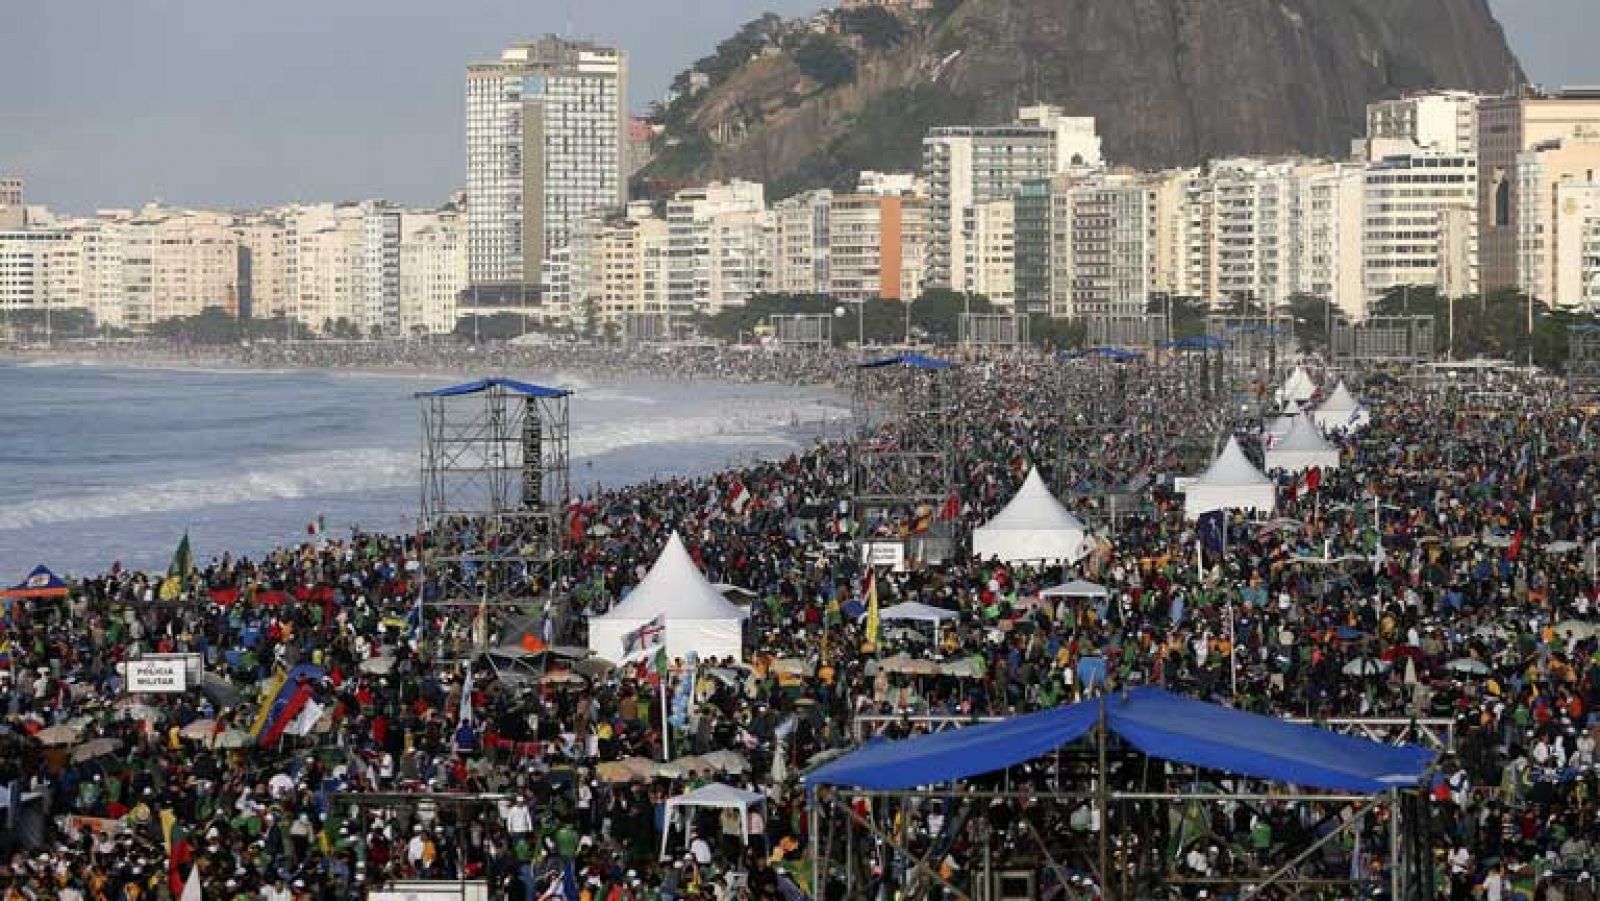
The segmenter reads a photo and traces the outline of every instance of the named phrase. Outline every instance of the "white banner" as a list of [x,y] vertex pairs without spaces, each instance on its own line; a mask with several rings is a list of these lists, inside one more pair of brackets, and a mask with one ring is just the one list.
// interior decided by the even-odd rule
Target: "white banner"
[[894,541],[865,542],[862,548],[862,562],[874,567],[887,567],[896,573],[905,571],[905,547],[902,542]]
[[127,676],[127,692],[132,693],[182,693],[188,689],[188,674],[184,659],[142,659],[131,661],[125,665]]

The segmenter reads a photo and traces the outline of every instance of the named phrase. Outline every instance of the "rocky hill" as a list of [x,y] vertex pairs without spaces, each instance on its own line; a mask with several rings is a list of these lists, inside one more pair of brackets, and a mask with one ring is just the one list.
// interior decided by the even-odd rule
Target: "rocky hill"
[[1224,155],[1298,153],[1341,156],[1363,128],[1365,103],[1412,89],[1442,87],[1498,91],[1523,81],[1522,72],[1485,0],[936,0],[933,10],[915,13],[873,9],[831,13],[801,24],[769,16],[752,23],[678,79],[684,95],[662,112],[667,127],[641,188],[654,193],[712,178],[743,177],[769,182],[774,197],[808,186],[849,184],[860,168],[908,168],[917,164],[922,134],[929,125],[1008,122],[1019,103],[1048,102],[1097,119],[1109,161],[1146,168],[1187,165]]

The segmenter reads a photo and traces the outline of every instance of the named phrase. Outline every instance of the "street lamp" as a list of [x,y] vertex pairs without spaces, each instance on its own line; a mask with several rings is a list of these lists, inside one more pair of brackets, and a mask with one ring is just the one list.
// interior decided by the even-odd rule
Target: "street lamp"
[[[858,319],[858,351],[864,352],[864,301],[857,301]],[[846,312],[844,306],[835,306],[834,315],[837,318],[843,318]]]

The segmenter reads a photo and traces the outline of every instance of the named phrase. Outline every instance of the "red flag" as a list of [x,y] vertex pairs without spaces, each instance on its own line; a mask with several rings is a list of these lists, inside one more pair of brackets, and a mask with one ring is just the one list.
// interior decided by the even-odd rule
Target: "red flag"
[[742,513],[751,500],[749,493],[741,481],[736,479],[730,487],[725,498],[728,506],[736,515]]
[[587,527],[578,507],[574,505],[569,512],[569,531],[571,539],[574,543],[581,543],[586,535]]
[[212,588],[209,593],[210,597],[213,602],[223,606],[229,606],[237,602],[240,596],[240,589],[236,587]]
[[959,517],[961,510],[961,501],[958,492],[952,490],[947,498],[941,508],[940,515],[941,519],[947,521],[953,520]]
[[1314,467],[1306,473],[1306,486],[1309,491],[1316,491],[1320,484],[1320,468]]
[[1520,553],[1524,539],[1524,532],[1519,529],[1515,534],[1507,550],[1506,559],[1511,560],[1516,558]]

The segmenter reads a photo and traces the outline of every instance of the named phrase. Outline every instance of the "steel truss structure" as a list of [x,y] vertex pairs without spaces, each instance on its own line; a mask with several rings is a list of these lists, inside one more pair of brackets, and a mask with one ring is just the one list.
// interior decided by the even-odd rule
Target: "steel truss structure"
[[[868,897],[873,868],[902,885],[901,899],[955,898],[964,901],[997,901],[1046,896],[1040,885],[1049,879],[1065,889],[1055,897],[1112,901],[1187,898],[1200,888],[1227,889],[1241,900],[1354,898],[1361,887],[1383,882],[1392,901],[1430,901],[1434,897],[1427,800],[1419,792],[1394,790],[1378,796],[1274,790],[1248,780],[1172,765],[1147,757],[1111,738],[1102,721],[1090,744],[1065,747],[1031,764],[950,787],[895,791],[816,787],[808,793],[814,899]],[[1213,830],[1213,814],[1239,810],[1267,818],[1274,811],[1293,811],[1291,839],[1262,850],[1243,848]],[[1386,825],[1388,848],[1381,866],[1364,868],[1345,845],[1372,816]],[[1220,847],[1234,863],[1224,875],[1179,871],[1183,850],[1199,840]],[[963,832],[976,843],[967,845],[966,871],[947,878],[938,866]],[[914,814],[936,806],[945,826],[936,834],[911,828]]]
[[[534,608],[559,620],[566,612],[558,598],[567,536],[566,516],[570,503],[570,392],[495,379],[418,395],[422,424],[420,541],[422,557],[420,596],[424,607],[467,608],[461,616],[471,619],[477,609]],[[477,644],[485,643],[495,612],[489,612],[478,624]]]
[[1331,326],[1331,359],[1337,366],[1356,363],[1393,364],[1432,363],[1436,358],[1435,319],[1430,315],[1405,315],[1401,316],[1374,316],[1353,324],[1337,316]]
[[941,561],[955,549],[956,523],[938,516],[944,504],[957,495],[958,439],[956,408],[958,369],[952,366],[937,368],[895,361],[887,365],[864,364],[856,368],[852,404],[856,432],[852,443],[851,518],[859,524],[858,542],[905,541],[907,558],[928,562]]
[[963,347],[975,350],[1006,350],[1027,346],[1030,342],[1030,321],[1027,315],[1001,313],[993,314],[963,313],[960,318],[960,342]]
[[1109,345],[1125,347],[1155,347],[1170,340],[1170,327],[1167,316],[1161,314],[1146,314],[1142,315],[1091,315],[1085,318],[1086,340],[1091,345]]
[[1569,326],[1567,373],[1569,388],[1574,394],[1582,396],[1600,396],[1600,325],[1582,324]]
[[797,314],[793,315],[775,315],[771,317],[775,339],[779,345],[785,348],[820,350],[831,346],[833,342],[833,317],[825,314],[812,315]]

